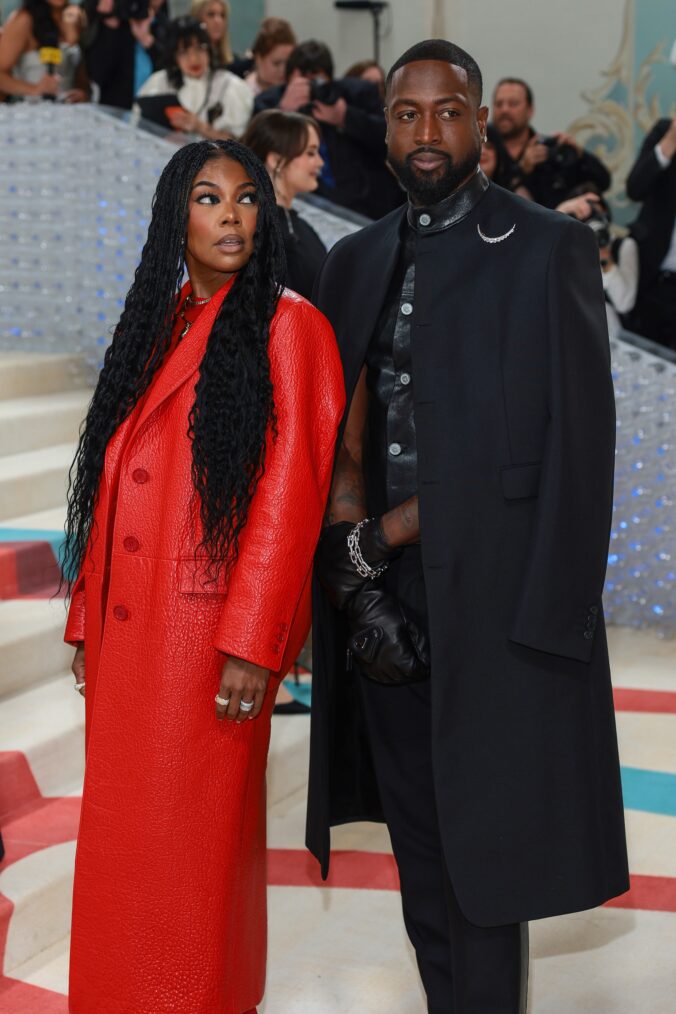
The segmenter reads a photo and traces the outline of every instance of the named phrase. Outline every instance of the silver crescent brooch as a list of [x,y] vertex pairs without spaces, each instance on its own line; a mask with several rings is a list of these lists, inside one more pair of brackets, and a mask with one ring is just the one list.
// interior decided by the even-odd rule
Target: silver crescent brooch
[[483,241],[489,244],[494,244],[499,243],[510,237],[515,232],[516,224],[514,224],[510,230],[502,235],[494,237],[487,236],[482,232],[481,228],[477,223],[477,230],[480,237]]

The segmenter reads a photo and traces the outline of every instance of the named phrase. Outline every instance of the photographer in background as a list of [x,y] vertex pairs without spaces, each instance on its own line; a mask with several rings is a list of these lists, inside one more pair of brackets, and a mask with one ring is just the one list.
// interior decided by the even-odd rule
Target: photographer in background
[[594,232],[597,238],[604,291],[606,299],[606,310],[609,332],[612,337],[620,330],[626,317],[634,308],[639,284],[640,262],[639,248],[633,236],[613,238],[610,231],[612,218],[609,206],[596,192],[586,192],[570,198],[558,205],[556,210],[574,217],[588,225]]
[[609,188],[612,178],[601,161],[578,145],[572,137],[562,132],[546,136],[538,134],[530,124],[535,109],[532,89],[524,80],[504,77],[497,85],[493,95],[492,120],[500,135],[508,157],[504,173],[496,182],[510,190],[519,192],[545,207],[554,208],[581,186],[590,187],[602,192]]
[[356,78],[334,79],[333,58],[327,46],[313,39],[299,44],[289,56],[286,67],[286,84],[265,90],[256,97],[255,110],[277,108],[287,112],[300,112],[313,117],[321,124],[322,132],[321,154],[324,164],[317,193],[329,200],[374,219],[381,217],[402,203],[405,197],[386,165],[385,120],[381,99],[376,84]]
[[100,104],[131,110],[134,96],[162,61],[164,40],[169,20],[168,8],[165,0],[86,0],[85,7],[89,26],[83,38],[83,50],[90,79],[98,86]]
[[641,210],[631,229],[640,249],[642,272],[637,303],[630,322],[633,330],[672,349],[676,348],[676,119],[665,119],[658,121],[646,137],[638,157],[627,179],[626,190],[631,200],[643,202]]

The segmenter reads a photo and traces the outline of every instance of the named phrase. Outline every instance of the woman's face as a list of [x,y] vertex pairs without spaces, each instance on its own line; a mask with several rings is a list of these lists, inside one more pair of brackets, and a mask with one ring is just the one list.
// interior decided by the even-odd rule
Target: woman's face
[[495,173],[497,166],[497,155],[495,147],[490,141],[484,141],[482,147],[480,161],[480,167],[488,178],[492,178]]
[[225,157],[208,160],[192,181],[189,199],[189,212],[186,242],[186,263],[193,287],[213,293],[234,273],[246,265],[253,252],[258,210],[256,187],[246,170],[238,161]]
[[67,0],[47,0],[49,6],[55,10],[62,10],[66,6]]
[[182,74],[190,78],[200,78],[206,74],[209,67],[209,54],[207,46],[195,39],[185,41],[181,41],[178,46],[176,54],[176,62]]
[[199,19],[205,26],[212,44],[216,44],[221,42],[225,35],[227,27],[227,17],[225,8],[219,0],[212,0],[201,9]]
[[254,59],[256,75],[260,83],[267,86],[278,86],[285,82],[286,63],[294,47],[286,44],[281,44],[276,46],[265,56],[256,55]]
[[313,126],[309,126],[307,143],[302,153],[282,168],[280,172],[285,193],[292,199],[296,194],[314,191],[318,185],[318,180],[324,161],[319,152],[319,137],[317,131]]

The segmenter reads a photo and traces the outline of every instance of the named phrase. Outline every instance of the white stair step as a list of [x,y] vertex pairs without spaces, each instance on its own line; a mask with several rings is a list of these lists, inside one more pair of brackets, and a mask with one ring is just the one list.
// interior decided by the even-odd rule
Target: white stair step
[[272,718],[272,728],[267,773],[267,791],[268,809],[293,796],[306,785],[309,759],[309,741],[310,715],[279,715]]
[[[5,704],[3,698],[28,689],[33,685],[67,670],[72,661],[73,648],[63,643],[66,615],[63,600],[24,600],[0,602],[0,714],[4,713]],[[0,739],[3,749],[7,749],[4,740]]]
[[75,446],[71,443],[54,445],[48,448],[0,457],[0,521],[17,514],[25,514],[61,505],[65,500],[67,485],[67,474],[75,453]]
[[12,976],[13,971],[64,939],[69,931],[71,908],[75,841],[52,846],[29,855],[0,873],[0,890],[14,905],[5,949],[4,974]]
[[82,389],[86,384],[85,367],[81,358],[74,355],[49,355],[13,352],[0,352],[0,399],[10,399],[52,393],[59,391]]
[[0,400],[0,455],[12,455],[58,444],[63,444],[77,439],[79,429],[92,393],[86,390],[66,391],[20,398]]
[[39,531],[60,532],[64,531],[66,518],[66,508],[64,503],[60,506],[41,511],[5,519],[0,522],[0,529]]
[[0,710],[0,741],[5,751],[19,751],[25,755],[42,795],[47,796],[71,795],[76,786],[81,786],[84,769],[84,700],[73,690],[74,678],[71,673],[64,672],[57,677],[3,700]]

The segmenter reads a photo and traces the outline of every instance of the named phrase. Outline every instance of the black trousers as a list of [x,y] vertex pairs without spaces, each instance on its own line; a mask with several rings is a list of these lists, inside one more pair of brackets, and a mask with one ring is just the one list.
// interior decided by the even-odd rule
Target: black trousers
[[[460,910],[445,863],[439,829],[432,776],[430,682],[402,687],[384,687],[362,677],[361,689],[374,765],[384,812],[400,877],[404,922],[412,944],[427,997],[429,1014],[525,1014],[528,960],[527,924],[484,928],[471,924]],[[424,586],[417,547],[411,547],[388,573],[388,584],[420,622],[425,622]]]

